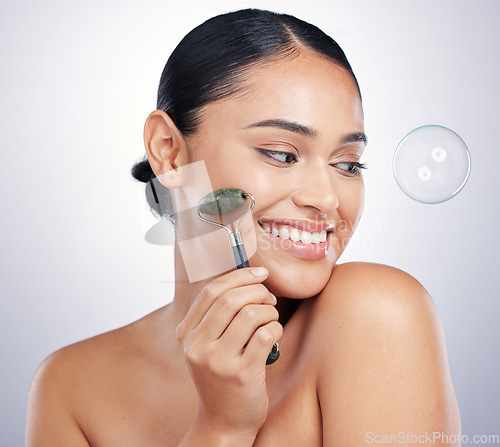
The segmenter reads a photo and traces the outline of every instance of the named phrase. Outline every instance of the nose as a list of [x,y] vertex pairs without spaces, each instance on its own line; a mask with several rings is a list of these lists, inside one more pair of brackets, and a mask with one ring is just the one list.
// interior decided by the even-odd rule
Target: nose
[[300,207],[310,207],[315,208],[321,214],[328,214],[336,210],[339,205],[338,195],[336,193],[332,179],[331,174],[328,170],[329,166],[324,169],[308,169],[298,180],[296,187],[292,195],[292,199],[295,204]]

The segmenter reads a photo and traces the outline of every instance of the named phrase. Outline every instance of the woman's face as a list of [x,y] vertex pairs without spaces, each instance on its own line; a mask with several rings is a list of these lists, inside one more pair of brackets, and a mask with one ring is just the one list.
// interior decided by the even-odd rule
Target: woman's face
[[[275,295],[293,298],[304,298],[314,296],[324,288],[337,261],[353,232],[362,213],[364,198],[363,177],[354,163],[359,162],[365,146],[363,114],[360,97],[354,79],[345,69],[309,51],[303,51],[298,57],[253,68],[247,72],[250,88],[247,93],[211,103],[203,110],[203,119],[196,135],[188,141],[194,161],[204,160],[213,189],[235,187],[251,193],[256,200],[252,215],[257,237],[257,250],[250,258],[251,266],[265,266],[270,272],[266,285]],[[328,229],[325,242],[315,243],[322,240],[321,229]],[[299,236],[304,242],[291,240]]]

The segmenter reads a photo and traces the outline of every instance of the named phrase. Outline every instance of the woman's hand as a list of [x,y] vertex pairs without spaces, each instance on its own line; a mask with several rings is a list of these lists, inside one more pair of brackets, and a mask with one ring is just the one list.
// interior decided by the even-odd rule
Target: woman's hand
[[185,317],[176,329],[176,335],[182,344],[192,377],[198,392],[198,411],[196,423],[203,424],[212,431],[226,435],[254,437],[267,418],[268,406],[268,398],[266,386],[266,361],[272,346],[282,337],[283,329],[278,321],[278,313],[275,307],[276,299],[262,283],[267,277],[268,271],[264,268],[246,268],[233,271],[210,282],[203,288]]

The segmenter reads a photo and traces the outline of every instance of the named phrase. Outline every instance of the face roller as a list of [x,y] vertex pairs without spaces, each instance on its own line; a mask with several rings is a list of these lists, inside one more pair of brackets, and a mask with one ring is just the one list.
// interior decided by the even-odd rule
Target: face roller
[[[203,197],[198,204],[198,217],[204,222],[224,228],[228,231],[228,237],[234,260],[236,269],[250,267],[244,245],[238,227],[242,220],[248,215],[255,205],[255,201],[252,195],[240,189],[232,188],[223,188],[214,191]],[[222,223],[222,216],[231,213],[239,208],[247,202],[247,198],[250,198],[251,202],[250,206],[243,215],[239,218],[234,227],[231,223],[231,229]],[[273,347],[266,362],[267,365],[274,363],[279,357],[279,347],[277,342]],[[219,216],[220,222],[215,222],[204,218],[202,214],[213,216]]]

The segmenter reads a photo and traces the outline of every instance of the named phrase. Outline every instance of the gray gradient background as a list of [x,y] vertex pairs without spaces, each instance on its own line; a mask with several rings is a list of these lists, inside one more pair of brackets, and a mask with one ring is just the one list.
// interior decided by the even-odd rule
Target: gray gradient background
[[[357,233],[340,261],[363,260],[393,265],[411,273],[428,289],[437,304],[445,331],[452,377],[461,411],[463,434],[497,434],[500,430],[500,341],[498,277],[499,223],[498,205],[500,150],[498,146],[499,86],[500,1],[397,1],[213,1],[209,2],[127,1],[20,1],[0,5],[0,126],[0,192],[1,196],[0,243],[1,310],[0,315],[0,446],[22,446],[27,393],[32,374],[44,357],[63,346],[128,323],[167,303],[172,298],[172,247],[152,247],[143,241],[144,232],[153,222],[142,198],[143,185],[131,180],[129,168],[143,154],[142,129],[147,114],[154,109],[157,83],[168,54],[187,31],[216,13],[251,6],[289,12],[316,24],[337,39],[348,56],[361,85],[369,143],[364,160],[370,168],[365,174],[367,191],[365,213]],[[424,205],[410,200],[398,189],[391,172],[392,154],[399,140],[411,129],[428,123],[451,127],[468,143],[472,158],[471,180],[457,197],[441,205]]]

